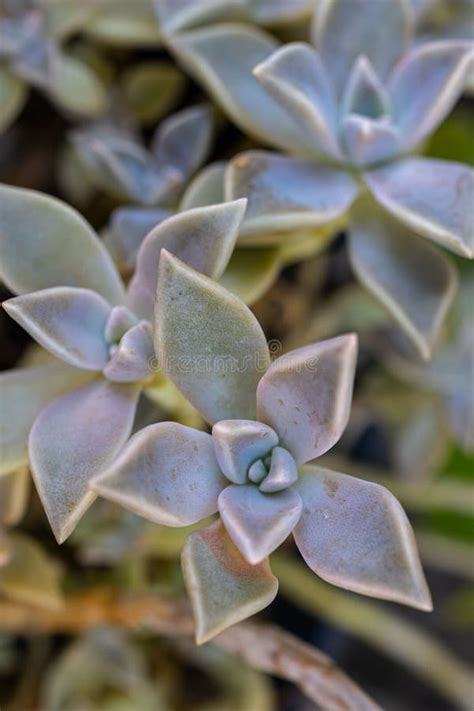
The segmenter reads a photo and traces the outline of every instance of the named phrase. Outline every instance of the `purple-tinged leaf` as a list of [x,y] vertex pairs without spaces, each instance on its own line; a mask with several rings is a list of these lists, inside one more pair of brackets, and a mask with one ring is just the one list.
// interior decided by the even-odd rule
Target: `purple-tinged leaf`
[[117,343],[127,331],[137,324],[137,320],[134,314],[125,306],[116,306],[111,310],[106,323],[104,331],[104,335],[107,342],[109,344]]
[[398,161],[392,165],[367,173],[365,179],[375,198],[396,218],[418,233],[439,243],[461,256],[472,257],[474,252],[474,170],[467,166],[453,162],[414,157]]
[[188,210],[193,208],[206,206],[225,202],[224,187],[224,179],[228,164],[224,161],[218,161],[207,166],[198,172],[197,174],[187,187],[182,197],[179,207],[180,211]]
[[285,540],[299,520],[302,510],[302,503],[300,495],[294,490],[290,488],[276,493],[268,494],[263,493],[253,484],[247,485],[230,485],[223,490],[218,499],[218,503],[220,515],[228,534],[243,556],[250,564],[255,565],[262,562],[269,555]]
[[211,435],[173,422],[164,422],[146,427],[133,436],[113,463],[90,482],[90,487],[98,494],[155,523],[175,527],[191,525],[217,512],[217,498],[227,482],[220,470],[215,456]]
[[297,124],[290,119],[286,112],[260,85],[252,73],[255,66],[268,58],[278,47],[278,43],[270,35],[249,26],[229,23],[183,33],[171,39],[170,44],[178,59],[195,79],[202,83],[235,123],[246,132],[278,147],[293,150],[311,150],[311,146]]
[[57,286],[83,287],[96,291],[113,304],[122,303],[124,299],[124,289],[117,271],[109,255],[92,229],[79,213],[61,201],[35,191],[0,185],[0,277],[13,292],[21,294]]
[[327,70],[334,83],[339,95],[343,92],[347,79],[354,64],[361,55],[366,56],[379,76],[383,81],[405,48],[411,28],[409,8],[403,0],[336,0],[323,0],[316,9],[313,30],[313,43],[321,55]]
[[164,33],[169,34],[199,25],[208,25],[220,19],[224,19],[235,14],[239,15],[245,10],[246,0],[200,0],[196,3],[196,0],[153,0],[161,29]]
[[274,493],[286,489],[297,481],[298,477],[298,470],[294,459],[290,453],[284,448],[278,446],[273,449],[271,457],[271,465],[268,474],[262,482],[259,488],[261,492],[268,493]]
[[151,320],[155,301],[161,250],[165,249],[196,270],[215,279],[221,276],[231,256],[245,212],[246,200],[237,200],[233,202],[194,209],[172,216],[149,233],[142,244],[138,253],[136,270],[128,289],[128,300],[133,310],[143,318]]
[[466,42],[440,41],[420,45],[409,52],[396,67],[388,87],[392,97],[394,115],[401,132],[406,149],[411,149],[423,139],[433,132],[451,110],[464,89],[470,71],[473,66],[474,52],[472,45]]
[[211,424],[224,419],[255,419],[255,391],[259,379],[270,363],[270,357],[265,337],[253,314],[243,303],[220,286],[187,266],[164,250],[160,262],[155,315],[155,349],[160,366],[187,398]]
[[347,211],[358,193],[358,186],[350,175],[338,169],[264,151],[250,151],[235,157],[230,164],[226,178],[226,196],[230,199],[248,197],[246,217],[240,234],[290,230],[300,227],[318,227],[336,219]]
[[99,380],[79,388],[58,398],[43,410],[34,423],[29,440],[29,453],[31,469],[38,493],[56,539],[61,543],[68,537],[95,497],[88,487],[88,480],[104,469],[116,455],[128,438],[131,432],[139,391],[138,386],[117,384]]
[[3,306],[7,313],[25,329],[36,341],[53,355],[78,368],[89,370],[101,370],[108,360],[108,347],[104,333],[111,307],[105,299],[93,291],[71,287],[56,287],[13,298],[4,302]]
[[407,230],[371,202],[360,204],[351,211],[351,224],[349,244],[349,253],[351,264],[359,280],[389,312],[402,328],[424,359],[429,359],[444,319],[455,295],[457,284],[456,272],[448,258],[432,245]]
[[262,459],[257,459],[248,469],[248,479],[255,483],[260,483],[267,475],[267,470],[265,465]]
[[382,486],[333,471],[311,465],[303,468],[297,487],[303,500],[303,512],[294,532],[295,541],[308,566],[317,574],[330,583],[365,595],[395,601],[428,611],[432,609],[431,600],[419,559],[412,529],[402,507],[392,494]]
[[349,418],[357,353],[357,338],[355,334],[348,334],[295,350],[275,360],[259,382],[257,390],[257,419],[271,426],[279,436],[281,445],[291,453],[298,464],[303,463],[323,454],[331,448],[340,438]]
[[152,372],[152,360],[154,356],[153,334],[151,324],[147,321],[142,321],[126,332],[113,352],[109,361],[103,369],[104,376],[111,381],[124,383],[140,381],[148,377]]
[[278,437],[274,431],[266,425],[252,420],[221,420],[213,426],[212,433],[216,457],[222,471],[228,479],[236,484],[246,483],[249,466],[256,460],[270,454],[272,450],[278,443]]
[[366,118],[356,114],[350,114],[343,118],[341,129],[342,138],[351,162],[359,166],[369,165],[393,158],[399,152],[401,147],[400,136],[396,128],[386,118],[376,119]]
[[182,556],[182,566],[186,585],[193,609],[196,626],[196,642],[201,645],[226,628],[255,614],[269,605],[277,595],[278,581],[272,573],[268,560],[256,565],[251,565],[245,560],[229,538],[221,521],[217,521],[208,527],[190,534],[184,546]]
[[105,231],[104,242],[114,261],[122,272],[132,271],[135,267],[138,251],[148,233],[173,214],[171,210],[160,208],[134,207],[123,207],[115,210],[112,214],[111,219]]
[[83,371],[60,362],[33,367],[9,370],[0,375],[0,400],[2,404],[0,408],[0,474],[6,473],[27,463],[28,457],[27,449],[29,432],[37,416],[48,404],[64,393],[86,383],[95,375],[89,371]]
[[257,79],[303,130],[309,143],[314,146],[315,152],[321,152],[335,158],[341,158],[335,133],[337,122],[337,104],[333,89],[319,56],[310,45],[296,42],[288,44],[274,52],[270,57],[256,67],[253,72]]
[[346,84],[341,102],[341,115],[354,114],[368,118],[376,119],[390,114],[390,98],[382,83],[373,68],[368,59],[364,56],[360,56],[356,61]]

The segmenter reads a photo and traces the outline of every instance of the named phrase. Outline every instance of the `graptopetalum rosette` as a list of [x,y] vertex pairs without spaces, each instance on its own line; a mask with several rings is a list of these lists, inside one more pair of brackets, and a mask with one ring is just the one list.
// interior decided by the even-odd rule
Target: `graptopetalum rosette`
[[157,523],[175,527],[191,525],[219,511],[220,519],[188,536],[182,555],[183,571],[196,618],[197,641],[202,643],[228,626],[266,607],[277,593],[277,583],[267,558],[293,531],[295,542],[309,567],[329,582],[364,594],[402,602],[421,609],[431,609],[431,600],[420,564],[411,527],[398,501],[382,486],[320,467],[312,461],[332,447],[340,437],[349,417],[358,342],[354,334],[344,335],[290,352],[271,363],[267,341],[254,315],[240,300],[163,249],[160,261],[154,324],[155,348],[161,367],[213,428],[211,435],[170,421],[151,425],[134,435],[112,463],[89,483],[93,491]]
[[75,210],[48,195],[2,185],[0,189],[0,275],[5,284],[18,296],[4,302],[3,307],[38,343],[58,360],[37,367],[13,369],[0,376],[2,406],[0,421],[0,476],[29,463],[39,495],[57,540],[62,543],[70,534],[95,497],[87,485],[88,480],[114,458],[130,435],[140,392],[147,395],[161,375],[156,368],[151,325],[161,247],[169,247],[198,269],[217,278],[222,274],[231,255],[245,209],[245,200],[193,210],[171,217],[149,233],[139,250],[136,271],[126,289],[108,253],[90,226]]
[[264,141],[286,151],[288,155],[259,150],[242,153],[232,161],[225,178],[225,199],[245,196],[250,200],[241,235],[247,242],[269,233],[287,233],[288,241],[296,231],[335,223],[334,232],[347,222],[349,256],[355,275],[395,318],[424,358],[429,358],[456,290],[456,275],[450,260],[422,237],[440,244],[460,256],[472,257],[474,233],[472,202],[474,198],[474,172],[463,164],[411,155],[447,116],[463,90],[473,63],[473,45],[466,41],[448,40],[413,44],[413,14],[406,0],[323,0],[316,5],[311,44],[296,42],[279,47],[272,37],[250,26],[228,23],[170,35],[169,45],[191,74],[201,81],[238,124]]

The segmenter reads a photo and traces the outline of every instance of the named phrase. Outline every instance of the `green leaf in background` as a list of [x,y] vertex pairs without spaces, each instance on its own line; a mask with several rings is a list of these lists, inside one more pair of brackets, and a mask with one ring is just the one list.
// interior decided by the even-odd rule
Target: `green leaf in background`
[[429,156],[474,165],[474,138],[472,122],[472,112],[465,106],[461,105],[458,109],[453,112],[439,128],[434,134],[430,140],[424,153]]

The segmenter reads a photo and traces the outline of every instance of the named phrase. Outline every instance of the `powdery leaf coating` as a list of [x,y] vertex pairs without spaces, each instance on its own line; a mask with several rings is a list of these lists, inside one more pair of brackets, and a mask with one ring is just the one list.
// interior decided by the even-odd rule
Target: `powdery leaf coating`
[[194,0],[154,0],[157,15],[159,19],[162,31],[166,33],[171,33],[202,24],[210,24],[217,20],[225,18],[235,12],[239,12],[245,9],[246,0],[199,0],[199,3]]
[[260,85],[252,74],[254,67],[266,59],[277,49],[278,45],[272,36],[249,26],[237,24],[220,24],[214,26],[182,33],[170,40],[170,45],[180,61],[194,78],[201,82],[235,122],[247,132],[275,145],[292,150],[306,150],[311,148],[305,137],[283,109],[268,94]]
[[179,207],[180,211],[188,210],[197,207],[201,207],[225,202],[224,187],[224,181],[228,163],[224,161],[218,161],[203,168],[191,181],[184,192]]
[[289,488],[280,492],[269,494],[262,493],[255,485],[229,485],[221,493],[218,500],[219,512],[223,523],[230,537],[247,561],[253,565],[260,563],[278,547],[285,540],[299,520],[302,509],[302,503],[300,495],[293,489]]
[[140,388],[133,385],[116,384],[101,380],[83,386],[58,398],[41,411],[31,430],[29,440],[29,456],[31,469],[38,493],[55,536],[59,543],[64,542],[95,498],[87,485],[88,480],[105,467],[116,455],[130,435]]
[[122,282],[110,257],[95,233],[78,212],[59,200],[31,190],[0,185],[0,277],[13,292],[21,294],[57,286],[76,286],[90,289],[102,295],[113,305],[124,301],[124,292]]
[[16,321],[41,345],[53,355],[75,367],[90,370],[101,370],[108,360],[108,345],[105,339],[105,328],[111,307],[105,299],[93,291],[71,287],[55,287],[10,299],[2,304],[5,310]]
[[226,177],[226,194],[229,199],[248,197],[248,203],[245,220],[241,230],[242,234],[293,229],[300,227],[313,227],[328,223],[345,213],[357,195],[359,188],[350,175],[338,169],[265,151],[249,151],[239,155],[230,164]]
[[365,179],[374,196],[393,216],[420,234],[436,241],[452,251],[465,257],[472,257],[474,250],[474,170],[468,166],[453,162],[416,157],[400,160],[392,165],[367,173]]
[[295,350],[275,360],[259,382],[257,390],[257,419],[271,426],[278,433],[281,445],[292,454],[298,465],[326,453],[339,439],[349,419],[355,368],[357,356],[357,338],[355,334],[348,334]]
[[115,382],[136,382],[149,376],[152,371],[152,360],[154,356],[153,334],[151,324],[147,321],[141,321],[125,333],[112,356],[103,369],[103,373],[106,378]]
[[144,318],[151,319],[156,295],[157,280],[162,249],[167,250],[198,271],[216,279],[223,273],[232,253],[245,212],[246,200],[242,199],[232,202],[198,208],[174,215],[159,225],[147,235],[138,252],[136,269],[128,290],[128,300],[133,310]]
[[0,374],[0,398],[2,405],[0,409],[0,475],[27,463],[28,457],[27,447],[29,433],[35,419],[46,406],[60,395],[87,382],[94,375],[89,371],[82,371],[63,363],[58,362],[36,367],[15,369]]
[[182,565],[186,585],[193,609],[196,626],[196,643],[202,644],[228,627],[260,611],[269,605],[277,595],[278,581],[271,571],[268,560],[256,565],[251,565],[245,560],[229,538],[222,523],[217,521],[206,528],[190,534],[185,543],[182,554]]
[[272,452],[270,469],[265,479],[260,485],[260,491],[266,493],[274,493],[285,489],[295,483],[298,478],[298,471],[294,459],[290,453],[282,447],[276,446]]
[[133,436],[113,463],[108,469],[90,482],[92,490],[110,500],[155,523],[175,527],[191,525],[217,512],[217,498],[227,482],[220,471],[214,452],[212,438],[209,434],[172,422],[164,422],[146,427]]
[[379,118],[384,115],[389,115],[391,107],[389,96],[366,56],[360,56],[356,61],[347,82],[341,102],[341,111],[342,115],[353,113],[370,118]]
[[230,481],[240,485],[246,482],[249,467],[254,461],[271,453],[272,449],[278,444],[278,437],[274,430],[264,424],[251,420],[235,420],[222,420],[213,425],[212,432],[215,453],[221,470]]
[[317,574],[332,584],[366,595],[395,601],[428,611],[432,609],[431,599],[422,570],[412,529],[400,504],[390,492],[382,486],[333,471],[310,465],[302,470],[300,480],[296,486],[303,500],[303,512],[294,532],[295,541],[308,566]]
[[333,89],[319,55],[306,43],[291,43],[274,52],[267,60],[255,67],[253,72],[257,79],[265,88],[287,111],[296,124],[302,128],[308,140],[316,149],[336,158],[341,157],[335,134],[337,127],[337,104]]
[[161,208],[143,207],[124,207],[114,210],[104,235],[104,242],[114,261],[121,270],[131,272],[135,267],[138,251],[148,233],[173,214],[171,210]]
[[444,319],[454,297],[457,285],[456,273],[450,261],[434,247],[399,225],[395,220],[374,205],[362,206],[353,211],[349,241],[349,254],[352,267],[360,281],[383,305],[408,334],[422,357],[429,360]]
[[430,43],[416,47],[402,58],[390,79],[389,88],[393,101],[393,107],[395,118],[403,136],[405,148],[411,149],[436,128],[451,110],[462,92],[470,70],[474,65],[474,50],[468,42],[442,41]]
[[351,162],[356,166],[360,166],[377,163],[395,157],[401,148],[399,131],[383,117],[379,119],[373,119],[349,113],[342,121],[341,130],[342,139]]
[[240,301],[220,286],[163,250],[160,263],[155,314],[155,350],[161,368],[210,424],[225,419],[255,419],[255,390],[260,376],[267,368],[270,362],[268,347],[262,329],[249,309]]
[[365,55],[381,78],[385,78],[405,48],[408,38],[410,23],[409,10],[404,0],[330,0],[322,0],[316,11],[313,29],[313,42],[320,53],[326,68],[341,96],[352,67],[359,56]]
[[137,320],[134,314],[125,306],[116,306],[111,310],[105,326],[104,333],[105,338],[108,344],[117,343],[125,335],[128,330],[137,325]]

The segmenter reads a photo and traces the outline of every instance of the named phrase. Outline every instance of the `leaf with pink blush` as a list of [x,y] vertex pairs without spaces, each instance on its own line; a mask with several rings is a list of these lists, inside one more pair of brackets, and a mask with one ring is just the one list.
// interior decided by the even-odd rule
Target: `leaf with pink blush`
[[133,310],[144,318],[151,320],[156,293],[156,288],[161,249],[166,249],[195,269],[213,278],[219,278],[224,271],[231,256],[245,211],[246,200],[237,200],[232,202],[192,209],[175,215],[161,223],[147,235],[138,252],[136,270],[128,289],[128,300]]
[[350,414],[354,376],[357,357],[357,338],[355,334],[348,334],[307,346],[288,353],[274,361],[259,383],[257,390],[257,419],[273,427],[279,436],[281,446],[290,452],[297,463],[301,464],[325,453],[338,441],[344,430]]
[[250,465],[258,459],[267,456],[278,443],[278,437],[274,431],[266,425],[252,420],[241,420],[233,419],[219,421],[212,427],[212,434],[216,456],[222,471],[229,480],[237,484],[245,483]]
[[155,523],[175,527],[191,525],[217,512],[217,498],[226,484],[215,457],[211,435],[173,422],[163,422],[146,427],[133,436],[110,467],[90,482],[91,489],[98,494]]
[[147,321],[142,321],[126,332],[123,336],[103,370],[104,377],[115,382],[133,382],[143,380],[152,374],[152,363],[154,356],[153,334],[151,324]]
[[98,380],[60,397],[44,409],[35,421],[29,437],[29,453],[31,469],[38,493],[56,539],[61,543],[71,534],[80,519],[95,499],[95,495],[88,487],[88,480],[104,469],[116,455],[130,435],[140,390],[137,386],[111,383],[104,380]]
[[80,214],[64,202],[38,192],[4,185],[0,185],[0,276],[12,292],[21,294],[58,286],[82,287],[98,292],[113,305],[124,302],[124,288],[117,271],[107,251],[96,234]]
[[154,330],[155,350],[161,368],[210,424],[227,419],[255,419],[255,394],[257,383],[271,361],[265,337],[260,326],[251,311],[239,300],[218,284],[192,269],[163,249],[160,262]]
[[466,86],[469,73],[474,65],[474,50],[471,43],[458,41],[441,41],[422,44],[406,54],[396,67],[390,79],[388,89],[392,97],[394,118],[403,137],[405,149],[412,149],[437,128],[451,110]]
[[269,605],[277,595],[278,581],[271,571],[268,560],[256,565],[250,565],[242,556],[230,539],[221,521],[217,521],[208,527],[190,534],[185,543],[182,554],[182,566],[186,586],[192,605],[196,626],[196,643],[202,644],[227,628],[257,613]]
[[389,491],[380,485],[308,464],[301,472],[300,480],[296,486],[303,500],[303,512],[294,532],[295,541],[308,566],[323,579],[333,584],[362,594],[403,603],[424,610],[432,610],[431,600],[419,559],[413,532],[401,505]]
[[279,492],[270,494],[262,493],[255,485],[248,485],[228,485],[220,495],[218,501],[220,515],[229,536],[247,561],[253,565],[260,563],[277,548],[285,540],[299,520],[302,509],[302,503],[300,495],[291,487]]
[[13,298],[3,303],[5,310],[16,321],[41,345],[53,355],[76,367],[88,370],[100,370],[108,360],[108,347],[104,333],[107,320],[112,307],[98,294],[89,290],[67,287],[56,287]]
[[77,369],[59,361],[34,367],[13,369],[0,374],[0,453],[0,475],[27,463],[28,457],[27,449],[29,432],[37,416],[48,404],[64,393],[86,383],[94,377],[94,373]]

